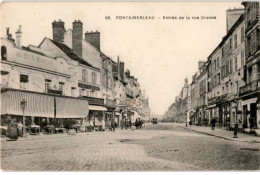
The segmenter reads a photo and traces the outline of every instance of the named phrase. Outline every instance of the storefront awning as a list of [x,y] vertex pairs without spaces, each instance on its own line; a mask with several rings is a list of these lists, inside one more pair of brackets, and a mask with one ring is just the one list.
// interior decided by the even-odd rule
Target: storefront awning
[[96,111],[107,111],[107,108],[103,107],[104,106],[99,106],[89,105],[89,110]]
[[56,103],[56,118],[83,118],[88,116],[89,110],[89,105],[87,100],[73,98],[61,97],[55,97]]
[[9,90],[2,91],[1,94],[1,115],[9,114],[12,115],[23,115],[23,111],[21,105],[21,101],[24,99],[26,101],[25,110],[24,109],[25,116],[34,116],[45,117],[54,118],[54,97],[49,95],[32,92],[26,91],[17,90],[11,89],[7,89]]

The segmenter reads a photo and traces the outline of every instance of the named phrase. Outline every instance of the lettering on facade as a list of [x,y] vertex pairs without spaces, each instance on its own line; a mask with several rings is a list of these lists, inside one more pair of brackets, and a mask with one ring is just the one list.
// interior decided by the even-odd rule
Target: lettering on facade
[[24,53],[17,51],[16,56],[18,58],[20,58],[30,62],[34,62],[47,65],[50,66],[54,66],[53,62],[46,59],[42,57],[40,57],[36,55],[31,54],[24,52]]

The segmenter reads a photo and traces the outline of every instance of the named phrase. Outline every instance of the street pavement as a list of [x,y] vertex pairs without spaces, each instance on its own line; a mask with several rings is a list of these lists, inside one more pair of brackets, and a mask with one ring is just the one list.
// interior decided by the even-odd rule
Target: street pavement
[[63,134],[32,136],[14,141],[1,140],[1,167],[3,171],[178,171],[211,170],[260,170],[260,144],[253,142],[244,142],[229,140],[192,131],[175,124],[159,124],[157,125],[149,125],[141,130],[117,130],[114,132],[101,132],[79,133],[76,135],[69,135]]
[[234,138],[234,131],[228,131],[224,128],[220,128],[216,127],[215,130],[211,130],[211,127],[199,126],[194,125],[190,126],[188,124],[187,128],[185,123],[179,124],[175,123],[173,124],[189,130],[198,132],[217,137],[229,140],[244,142],[251,142],[260,143],[260,138],[259,136],[251,135],[240,132],[237,133],[237,138]]

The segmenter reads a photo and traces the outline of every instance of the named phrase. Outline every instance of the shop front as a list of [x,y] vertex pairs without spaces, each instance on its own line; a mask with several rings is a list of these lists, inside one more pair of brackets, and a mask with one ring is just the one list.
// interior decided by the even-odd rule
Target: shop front
[[[88,115],[89,110],[88,105],[88,101],[74,97],[60,96],[43,93],[22,90],[16,89],[1,89],[1,126],[7,126],[10,118],[14,120],[18,123],[20,122],[23,123],[23,114],[25,117],[25,124],[28,129],[35,125],[40,126],[41,130],[48,125],[52,125],[56,127],[63,127],[63,121],[67,119],[76,119],[80,120],[84,118]],[[24,109],[22,106],[22,100],[24,103]]]
[[89,105],[89,114],[87,118],[87,125],[89,125],[96,128],[100,127],[102,124],[102,120],[105,120],[106,122],[105,115],[105,114],[107,110],[108,109],[103,106],[101,106]]
[[257,97],[253,97],[255,98],[250,98],[242,101],[241,104],[242,108],[243,120],[243,128],[249,128],[251,123],[253,128],[258,128],[258,123],[260,123],[259,117],[260,111],[259,105],[260,106],[259,98]]

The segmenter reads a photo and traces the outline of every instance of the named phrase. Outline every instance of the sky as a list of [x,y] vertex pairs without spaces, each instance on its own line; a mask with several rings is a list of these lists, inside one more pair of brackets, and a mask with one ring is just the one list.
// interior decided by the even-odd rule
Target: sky
[[[1,4],[1,37],[5,37],[6,31],[6,27],[10,27],[10,31],[14,37],[19,25],[22,25],[22,45],[27,46],[30,44],[38,46],[44,37],[52,38],[52,21],[60,19],[65,22],[65,29],[72,28],[72,22],[80,19],[83,23],[83,34],[87,31],[94,31],[98,30],[101,34],[101,51],[116,61],[118,54],[121,60],[125,62],[125,67],[131,70],[131,75],[136,77],[149,98],[151,111],[155,114],[162,115],[174,101],[176,96],[178,96],[184,83],[184,79],[187,77],[190,84],[192,75],[198,70],[198,61],[207,59],[207,58],[220,42],[222,38],[226,33],[226,10],[230,8],[243,8],[240,2],[73,2],[10,2]],[[120,19],[124,16],[154,16],[156,19],[150,20],[138,19],[140,20]],[[217,19],[201,19],[202,16],[215,16]],[[178,18],[166,20],[162,16],[173,16]],[[198,16],[200,19],[191,19]],[[186,16],[191,18],[186,20]],[[179,19],[179,17],[184,17],[184,19]],[[109,15],[110,20],[106,19]]]

